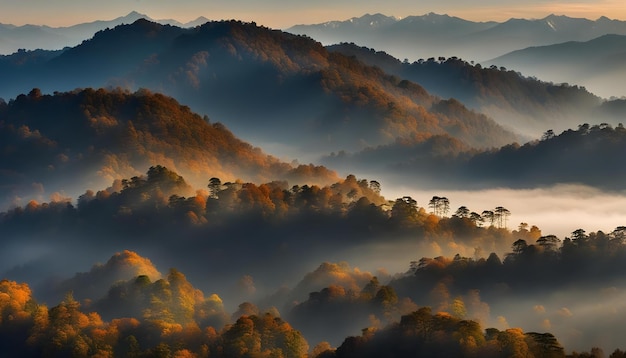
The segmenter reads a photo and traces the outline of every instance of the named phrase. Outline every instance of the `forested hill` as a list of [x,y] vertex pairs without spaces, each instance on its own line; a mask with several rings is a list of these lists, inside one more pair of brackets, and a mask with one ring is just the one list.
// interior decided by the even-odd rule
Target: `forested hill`
[[72,90],[76,87],[99,87],[109,85],[131,88],[143,87],[170,95],[197,111],[225,124],[241,137],[259,143],[274,143],[301,148],[308,151],[352,150],[393,141],[396,137],[411,134],[449,134],[472,146],[483,147],[503,145],[518,139],[490,119],[461,105],[451,108],[416,84],[387,74],[380,70],[338,53],[330,53],[320,44],[309,38],[236,21],[210,22],[192,29],[185,29],[139,20],[134,23],[99,32],[91,39],[45,62],[27,63],[12,61],[10,55],[0,70],[5,79],[0,86],[0,96],[10,98],[35,86],[46,92]]
[[575,130],[571,129],[558,134],[551,130],[546,131],[540,139],[521,145],[515,143],[496,149],[479,151],[466,147],[456,139],[445,136],[399,140],[389,145],[369,148],[360,152],[332,154],[322,162],[333,167],[341,167],[349,171],[374,170],[384,174],[385,182],[405,185],[418,179],[423,187],[446,187],[459,189],[500,187],[525,188],[554,185],[560,183],[584,184],[609,190],[624,190],[626,177],[622,155],[626,150],[626,129],[620,124],[614,128],[607,123],[593,125],[583,124]]
[[[457,57],[421,59],[412,63],[402,62],[387,53],[349,43],[328,46],[328,51],[341,53],[348,56],[353,56],[369,65],[376,66],[391,74],[420,84],[429,92],[444,98],[455,98],[472,108],[487,114],[501,124],[526,134],[536,136],[548,129],[559,131],[574,127],[588,120],[591,114],[597,115],[602,99],[579,86],[559,83],[545,82],[535,78],[519,75],[516,68],[490,67],[483,67],[479,64],[469,63]],[[606,121],[615,125],[623,118],[622,114],[604,112]]]
[[[0,281],[3,299],[0,303],[0,312],[3,318],[0,322],[0,349],[12,357],[56,356],[61,357],[196,357],[200,356],[221,357],[381,357],[392,353],[396,356],[437,355],[464,357],[502,357],[519,356],[564,357],[564,349],[555,336],[549,333],[523,332],[520,328],[501,330],[493,328],[484,329],[480,322],[444,312],[433,313],[429,307],[418,308],[413,304],[413,313],[398,304],[392,288],[378,285],[375,277],[364,289],[354,306],[366,307],[395,321],[382,330],[374,326],[363,329],[363,336],[346,338],[336,350],[324,341],[316,345],[283,318],[275,307],[261,308],[250,302],[243,302],[230,316],[221,297],[216,294],[206,294],[192,284],[182,272],[172,267],[164,277],[143,273],[139,265],[149,266],[156,271],[149,260],[130,250],[115,254],[105,265],[95,265],[92,270],[74,276],[86,281],[95,279],[106,293],[82,300],[69,293],[60,303],[49,306],[36,300],[29,284],[6,280]],[[332,306],[344,300],[342,287],[334,286],[313,294],[328,296],[325,305]],[[120,280],[111,281],[110,272],[123,270]],[[373,289],[377,296],[371,298],[366,291]]]
[[536,76],[556,82],[566,82],[583,84],[596,93],[605,97],[623,97],[626,92],[621,84],[626,78],[624,61],[626,41],[626,36],[613,33],[608,34],[582,42],[578,41],[571,41],[543,46],[521,48],[485,62],[487,64],[514,68],[526,74]]
[[210,178],[216,176],[228,180],[287,180],[293,183],[328,183],[337,180],[335,173],[324,168],[311,165],[293,166],[263,153],[260,149],[240,140],[220,123],[211,123],[171,98],[144,90],[135,93],[89,89],[43,96],[38,89],[34,89],[27,95],[21,95],[8,103],[0,103],[0,182],[3,189],[1,201],[3,205],[16,198],[29,198],[48,199],[49,195],[56,192],[71,196],[93,186],[110,185],[113,180],[139,175],[152,165],[162,164],[181,172],[197,187],[204,187]]

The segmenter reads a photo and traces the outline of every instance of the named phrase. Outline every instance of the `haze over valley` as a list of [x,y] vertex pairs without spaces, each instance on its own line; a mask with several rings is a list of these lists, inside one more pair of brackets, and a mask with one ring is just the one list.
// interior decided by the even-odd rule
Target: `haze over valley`
[[[193,9],[179,21],[166,14],[142,15],[156,5],[136,4],[141,8],[110,20],[81,17],[83,23],[0,25],[0,165],[0,352],[13,356],[110,357],[368,357],[393,356],[512,357],[624,357],[626,245],[626,101],[618,80],[624,76],[626,21],[599,16],[587,20],[575,14],[481,19],[444,14],[439,6],[421,15],[386,16],[397,4],[343,20],[315,21],[313,6],[309,17],[294,17],[291,24],[268,26],[271,16],[261,10],[258,24],[240,10],[253,4],[230,10],[240,18],[205,12],[208,6],[192,1],[180,3],[180,10]],[[301,8],[296,3],[278,11],[278,2],[267,3],[278,14]],[[469,17],[471,8],[449,1]]]

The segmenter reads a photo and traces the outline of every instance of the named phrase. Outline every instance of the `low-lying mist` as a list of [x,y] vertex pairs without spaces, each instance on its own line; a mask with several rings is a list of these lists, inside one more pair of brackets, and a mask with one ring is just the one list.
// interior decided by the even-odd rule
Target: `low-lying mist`
[[490,303],[491,315],[488,326],[501,328],[514,327],[523,327],[525,331],[548,332],[554,334],[567,349],[578,352],[588,350],[592,347],[601,347],[607,355],[617,348],[623,348],[623,336],[618,332],[623,332],[626,327],[626,307],[623,302],[626,297],[622,281],[618,287],[610,285],[591,288],[587,287],[574,287],[564,290],[548,291],[542,294],[524,295],[520,297],[503,297],[501,301]]
[[399,195],[410,195],[421,205],[426,206],[433,196],[443,196],[450,199],[451,214],[460,206],[465,206],[472,210],[480,213],[484,210],[491,210],[498,206],[505,206],[511,213],[508,222],[508,229],[516,229],[521,222],[538,226],[544,235],[553,234],[562,239],[578,229],[611,231],[618,227],[626,224],[626,192],[605,191],[585,185],[569,184],[560,184],[548,187],[529,189],[518,189],[498,188],[482,190],[420,190],[417,183],[415,187],[402,187],[388,188],[383,186],[383,194],[388,197],[395,197]]

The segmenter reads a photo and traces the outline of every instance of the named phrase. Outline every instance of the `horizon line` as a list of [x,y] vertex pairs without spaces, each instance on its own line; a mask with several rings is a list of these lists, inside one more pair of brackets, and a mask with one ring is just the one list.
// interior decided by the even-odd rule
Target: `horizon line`
[[[517,17],[513,16],[501,21],[495,20],[471,20],[467,17],[463,17],[446,13],[439,13],[430,11],[419,15],[411,15],[403,16],[389,15],[379,12],[366,12],[359,16],[354,16],[342,19],[330,19],[325,21],[319,22],[295,23],[286,27],[272,27],[267,25],[263,25],[275,29],[286,29],[296,26],[305,26],[318,25],[333,22],[345,22],[354,19],[359,19],[368,16],[380,15],[400,21],[412,17],[422,17],[430,15],[445,16],[456,18],[471,22],[482,23],[494,22],[500,24],[513,20],[521,20],[536,21],[545,19],[551,16],[561,17],[565,17],[573,19],[582,19],[592,21],[597,21],[603,18],[613,21],[626,21],[624,20],[603,15],[596,18],[573,16],[551,12],[542,17]],[[182,20],[175,18],[155,18],[145,13],[136,10],[132,10],[124,15],[108,19],[96,19],[56,26],[43,23],[35,23],[27,22],[22,24],[6,23],[0,21],[0,25],[19,27],[32,26],[48,27],[55,29],[72,27],[78,25],[88,24],[113,21],[133,15],[139,15],[148,20],[155,22],[164,22],[168,21],[177,22],[182,25],[194,22],[200,19],[205,19],[209,22],[215,21],[232,20],[239,20],[247,22],[258,22],[253,20],[246,20],[235,18],[229,18],[213,19],[203,15],[199,15],[193,19],[189,20]]]

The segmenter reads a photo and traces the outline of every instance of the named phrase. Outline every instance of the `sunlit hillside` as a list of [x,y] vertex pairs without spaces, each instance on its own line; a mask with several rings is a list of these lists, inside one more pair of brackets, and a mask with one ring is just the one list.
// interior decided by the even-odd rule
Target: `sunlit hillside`
[[52,195],[58,197],[81,194],[86,189],[95,188],[144,173],[150,166],[165,165],[184,174],[197,187],[204,186],[211,177],[220,177],[227,181],[244,180],[264,181],[286,180],[294,184],[326,184],[338,179],[335,173],[323,167],[285,163],[240,140],[221,123],[211,123],[209,118],[199,116],[169,97],[143,90],[133,93],[122,90],[87,89],[44,96],[39,89],[34,89],[27,95],[21,95],[7,104],[0,105],[0,117],[2,121],[0,128],[0,151],[5,175],[0,178],[0,182],[5,189],[0,198],[0,202],[6,208],[9,203],[24,204],[31,199],[46,200]]
[[[418,83],[430,92],[443,98],[455,98],[471,108],[489,115],[500,124],[517,132],[533,138],[538,137],[548,130],[561,131],[573,128],[583,123],[594,121],[602,121],[614,125],[623,122],[625,112],[616,110],[611,112],[603,110],[602,106],[611,105],[612,101],[605,101],[598,97],[599,93],[592,93],[577,81],[546,82],[551,77],[527,77],[533,72],[521,71],[528,76],[520,74],[521,68],[505,62],[498,65],[485,66],[456,57],[422,58],[411,63],[402,62],[386,53],[347,43],[327,47],[329,51],[342,53],[349,56],[354,56],[367,64],[379,67],[389,73]],[[501,66],[506,65],[509,69]]]

